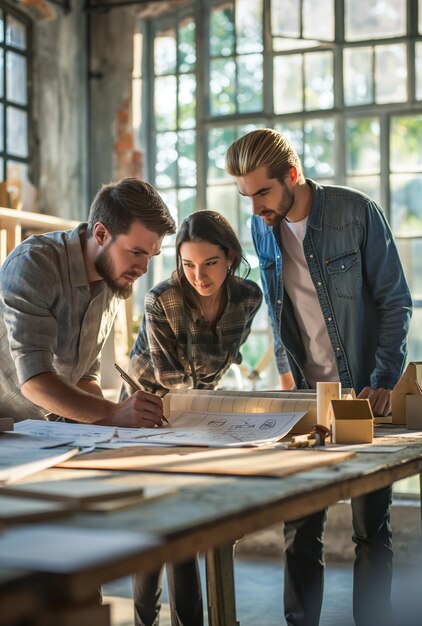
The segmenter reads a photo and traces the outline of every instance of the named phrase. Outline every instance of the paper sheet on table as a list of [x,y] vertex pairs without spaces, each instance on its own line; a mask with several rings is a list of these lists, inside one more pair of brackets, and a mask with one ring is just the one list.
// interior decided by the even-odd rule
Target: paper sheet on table
[[231,446],[259,445],[273,443],[285,436],[304,414],[303,412],[278,413],[208,413],[186,412],[171,416],[171,429],[155,429],[154,433],[145,438],[141,435],[136,438],[139,443],[145,442],[182,445],[216,446],[220,447]]
[[286,435],[303,416],[305,412],[267,413],[219,413],[207,412],[184,412],[171,414],[171,428],[118,428],[83,424],[34,420],[28,420],[17,423],[15,433],[29,436],[40,442],[40,446],[63,445],[72,445],[80,447],[101,446],[108,443],[124,445],[125,442],[143,444],[221,446],[261,445],[276,442]]
[[94,445],[115,442],[132,441],[140,436],[147,437],[157,432],[158,428],[119,428],[115,427],[86,424],[48,421],[38,420],[25,420],[15,424],[15,430],[8,433],[9,438],[12,434],[19,436],[25,434],[27,443],[24,445],[30,445],[30,441],[38,442],[38,447],[51,447],[70,444],[81,447],[90,447]]
[[13,446],[9,446],[7,440],[2,437],[0,441],[0,483],[6,483],[14,481],[65,461],[73,457],[79,452],[78,448],[74,448],[69,450],[54,451]]
[[95,444],[109,442],[115,437],[117,428],[112,427],[74,423],[58,422],[39,420],[25,420],[16,423],[13,433],[20,435],[26,435],[31,437],[34,441],[39,440],[39,446],[44,448],[62,445],[73,445],[79,447],[90,447]]
[[143,439],[142,441],[138,441],[136,438],[129,440],[122,440],[114,439],[113,441],[106,443],[102,443],[96,444],[95,449],[100,450],[114,450],[133,447],[140,447],[138,446],[155,448],[160,447],[160,448],[167,447],[173,447],[173,443],[166,444],[158,442],[152,442],[148,439]]

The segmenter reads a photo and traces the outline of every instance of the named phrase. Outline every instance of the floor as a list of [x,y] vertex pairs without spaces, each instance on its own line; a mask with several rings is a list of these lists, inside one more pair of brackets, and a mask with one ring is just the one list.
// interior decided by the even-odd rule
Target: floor
[[[284,624],[282,603],[283,571],[282,562],[278,559],[247,559],[237,557],[235,563],[237,618],[242,626],[280,626]],[[395,568],[392,599],[396,617],[396,626],[422,626],[422,559],[412,559],[412,563],[395,564]],[[351,603],[352,585],[352,567],[350,563],[342,564],[330,563],[327,567],[324,600],[320,626],[354,626]],[[133,626],[133,607],[131,597],[131,579],[122,579],[104,587],[103,591],[107,601],[111,602],[113,626]],[[164,589],[164,602],[161,612],[160,626],[170,626],[169,609],[166,589]],[[202,580],[205,580],[203,561],[201,563]]]

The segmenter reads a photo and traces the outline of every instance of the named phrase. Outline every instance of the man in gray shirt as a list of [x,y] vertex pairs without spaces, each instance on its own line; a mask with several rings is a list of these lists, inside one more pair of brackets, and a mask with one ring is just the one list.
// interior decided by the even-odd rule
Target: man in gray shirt
[[113,324],[119,298],[126,298],[131,294],[133,282],[146,272],[150,258],[159,254],[163,236],[175,232],[175,225],[168,209],[154,188],[144,182],[129,178],[116,183],[103,184],[92,203],[87,224],[80,224],[76,229],[32,236],[15,248],[0,268],[0,416],[12,416],[16,421],[29,418],[43,419],[50,413],[78,422],[135,427],[162,425],[162,402],[156,395],[138,391],[120,404],[106,400],[101,393],[99,369],[101,350]]

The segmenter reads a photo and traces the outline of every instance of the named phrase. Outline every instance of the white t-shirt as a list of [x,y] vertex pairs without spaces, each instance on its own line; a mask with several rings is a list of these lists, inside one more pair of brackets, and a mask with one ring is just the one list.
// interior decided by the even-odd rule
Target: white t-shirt
[[316,382],[333,381],[339,381],[339,374],[335,358],[314,284],[313,284],[303,249],[303,240],[305,236],[308,217],[298,222],[288,222],[285,218],[281,223],[281,238],[283,253],[282,276],[285,289],[291,301],[302,338],[305,350],[306,360],[303,368],[306,380],[311,387],[316,387]]

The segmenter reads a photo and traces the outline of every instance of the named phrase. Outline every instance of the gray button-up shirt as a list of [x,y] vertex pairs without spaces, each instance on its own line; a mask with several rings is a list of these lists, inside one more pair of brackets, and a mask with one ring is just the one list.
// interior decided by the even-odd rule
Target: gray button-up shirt
[[81,246],[80,233],[86,228],[86,224],[82,224],[72,231],[63,231],[31,236],[13,250],[0,269],[0,416],[13,416],[16,421],[31,418],[43,418],[47,412],[33,404],[20,393],[21,385],[31,378],[45,372],[55,372],[67,382],[75,385],[82,379],[100,379],[99,368],[99,359],[102,347],[111,329],[116,312],[118,301],[103,281],[96,282],[91,290],[88,280]]

